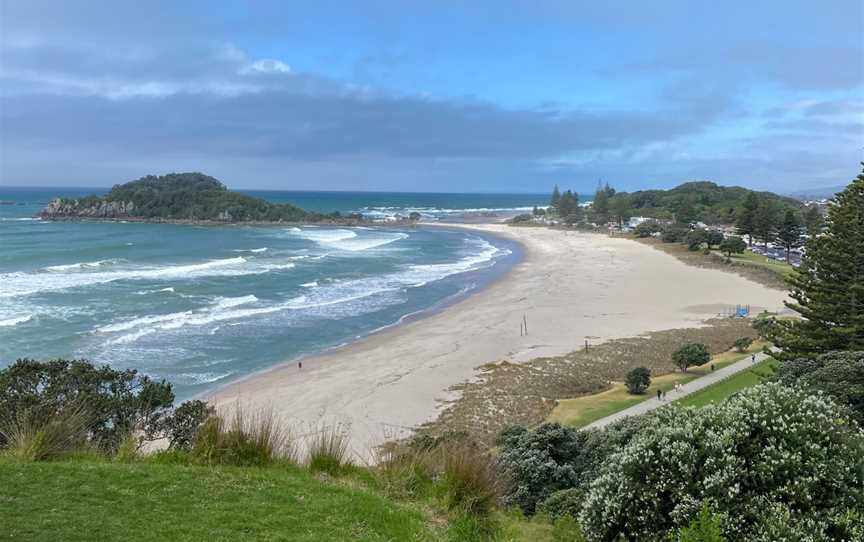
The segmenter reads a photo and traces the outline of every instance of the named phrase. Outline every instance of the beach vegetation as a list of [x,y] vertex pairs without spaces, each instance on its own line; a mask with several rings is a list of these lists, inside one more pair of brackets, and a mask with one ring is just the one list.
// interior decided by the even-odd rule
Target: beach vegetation
[[746,369],[715,383],[676,400],[676,404],[683,406],[702,407],[715,403],[723,402],[743,390],[771,380],[779,364],[774,358],[768,358],[754,364]]
[[238,404],[231,408],[229,413],[222,415],[212,415],[206,420],[197,432],[191,450],[191,458],[198,463],[208,465],[223,465],[263,467],[278,462],[296,462],[296,446],[290,429],[280,422],[270,409],[264,409],[251,411]]
[[705,364],[710,360],[711,355],[706,345],[699,343],[690,343],[682,346],[672,354],[672,360],[675,364],[682,372],[686,372],[688,367]]
[[57,459],[82,451],[86,451],[88,447],[88,435],[91,423],[89,411],[80,404],[67,404],[61,409],[46,417],[41,409],[33,408],[18,409],[13,412],[4,412],[0,421],[0,437],[4,441],[2,453],[22,461],[41,461]]
[[772,516],[785,515],[791,539],[801,540],[818,533],[818,539],[850,539],[849,514],[864,507],[864,434],[842,407],[826,396],[773,384],[765,384],[744,390],[710,409],[684,409],[674,406],[652,412],[653,423],[646,424],[625,447],[608,458],[606,467],[590,485],[579,518],[586,535],[593,540],[610,540],[620,535],[630,539],[656,539],[671,531],[688,526],[707,500],[713,512],[722,516],[723,535],[732,540],[778,540],[767,534]]
[[864,426],[864,351],[848,351],[846,352],[833,352],[809,358],[800,358],[784,361],[777,369],[776,380],[787,386],[799,386],[815,392],[821,392],[831,396],[840,404],[848,407],[851,416]]
[[338,424],[317,428],[307,440],[308,456],[307,461],[309,469],[314,472],[320,472],[335,475],[350,465],[349,455],[350,435],[350,427]]
[[740,353],[746,352],[748,348],[752,345],[753,341],[752,337],[742,337],[735,340],[733,345],[736,351]]
[[197,400],[190,400],[181,404],[169,415],[164,417],[161,421],[158,434],[168,440],[168,448],[187,451],[191,449],[198,431],[209,418],[215,415],[215,409],[205,401]]
[[581,509],[584,498],[584,490],[579,487],[571,487],[553,493],[540,504],[537,508],[537,514],[545,515],[553,520],[557,520],[563,517],[568,517],[575,518]]
[[[87,437],[93,444],[106,451],[114,451],[124,436],[135,431],[142,439],[151,440],[157,437],[163,420],[170,412],[174,397],[171,385],[165,381],[155,381],[133,369],[116,370],[106,366],[97,367],[85,360],[69,360],[59,359],[42,362],[30,359],[20,359],[0,371],[0,411],[13,420],[23,416],[31,425],[45,425],[52,419],[81,409],[86,411],[88,420]],[[0,436],[0,446],[4,442]]]
[[806,244],[800,267],[789,278],[791,302],[786,305],[802,317],[795,320],[777,320],[770,338],[782,350],[781,359],[790,359],[840,350],[864,350],[864,171],[845,190],[837,194],[828,208],[827,227],[821,235],[811,238]]
[[629,393],[635,395],[644,394],[650,385],[651,383],[651,374],[649,369],[645,367],[636,367],[628,372],[625,379],[625,384]]

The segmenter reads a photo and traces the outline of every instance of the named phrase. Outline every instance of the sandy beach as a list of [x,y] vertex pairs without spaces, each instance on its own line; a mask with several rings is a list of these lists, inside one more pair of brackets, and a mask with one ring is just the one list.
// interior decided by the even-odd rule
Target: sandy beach
[[[592,344],[658,330],[695,326],[736,304],[749,304],[753,311],[780,310],[786,295],[731,273],[688,266],[669,255],[631,240],[541,228],[515,228],[500,224],[485,224],[466,227],[515,240],[524,247],[524,258],[505,276],[487,288],[431,316],[385,330],[367,338],[319,356],[304,359],[302,371],[292,362],[249,377],[212,393],[210,400],[223,407],[239,403],[245,406],[271,408],[283,418],[300,426],[337,423],[350,424],[355,453],[366,455],[371,447],[407,434],[411,428],[435,418],[442,401],[453,398],[449,387],[473,377],[479,365],[502,360],[519,362],[542,356],[558,355],[577,349],[588,339]],[[519,335],[523,317],[528,321],[528,336]]]

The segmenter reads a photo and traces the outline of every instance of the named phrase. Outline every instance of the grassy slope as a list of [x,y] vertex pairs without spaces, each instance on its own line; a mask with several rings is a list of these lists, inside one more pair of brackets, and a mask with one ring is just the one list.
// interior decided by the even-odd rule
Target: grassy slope
[[[632,395],[628,393],[623,383],[615,383],[611,389],[597,394],[587,395],[570,399],[560,400],[547,421],[556,422],[576,427],[583,427],[599,419],[639,403],[655,395],[657,389],[668,391],[672,389],[675,383],[685,383],[711,372],[710,365],[714,364],[718,369],[745,358],[749,353],[743,354],[731,351],[714,356],[710,363],[697,367],[690,368],[687,373],[673,373],[653,378],[651,386],[644,395]],[[765,343],[756,341],[747,352],[756,352],[761,350]]]
[[319,481],[293,466],[264,469],[227,467],[214,468],[146,463],[123,464],[106,461],[68,461],[41,463],[16,463],[0,457],[0,538],[12,540],[83,541],[98,540],[206,540],[210,542],[242,540],[340,541],[344,540],[393,541],[433,540],[433,536],[420,513],[395,504],[374,493]]
[[703,407],[713,402],[719,402],[724,400],[742,389],[758,384],[763,381],[765,377],[774,373],[778,362],[772,359],[767,359],[755,364],[752,368],[734,375],[711,386],[703,389],[677,401],[677,403],[683,406]]

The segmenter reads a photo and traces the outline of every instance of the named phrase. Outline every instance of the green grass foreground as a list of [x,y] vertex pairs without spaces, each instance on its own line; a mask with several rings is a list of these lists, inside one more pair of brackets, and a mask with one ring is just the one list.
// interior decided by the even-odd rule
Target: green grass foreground
[[0,539],[36,541],[185,541],[283,540],[300,541],[423,541],[436,539],[420,512],[397,504],[369,491],[319,480],[299,468],[288,466],[262,468],[190,466],[144,462],[127,464],[95,459],[26,463],[0,458]]

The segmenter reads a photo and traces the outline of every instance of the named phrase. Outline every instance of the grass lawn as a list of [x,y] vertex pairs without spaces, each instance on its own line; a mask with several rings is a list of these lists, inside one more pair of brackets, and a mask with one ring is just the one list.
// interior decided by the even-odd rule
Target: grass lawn
[[767,269],[785,277],[789,276],[793,272],[794,268],[790,265],[784,262],[777,261],[762,255],[756,254],[752,252],[746,251],[741,254],[733,254],[731,257],[732,262],[744,265],[751,265]]
[[583,427],[597,420],[634,405],[655,396],[657,390],[670,391],[676,383],[685,383],[709,373],[711,364],[715,365],[716,370],[747,357],[750,353],[760,351],[765,344],[764,342],[755,342],[745,353],[730,351],[715,355],[708,364],[690,368],[687,373],[675,372],[653,378],[651,385],[644,395],[632,395],[628,393],[623,382],[614,382],[612,388],[602,392],[559,401],[557,405],[550,415],[548,421],[576,427]]
[[0,457],[0,539],[28,541],[120,541],[205,540],[209,542],[244,540],[335,541],[422,541],[435,539],[420,512],[399,505],[372,492],[321,481],[295,467],[252,468],[169,465],[149,462],[125,464],[102,460],[76,460],[35,463],[20,463]]
[[773,374],[776,370],[778,361],[770,358],[757,363],[750,369],[741,372],[719,382],[676,401],[679,405],[686,406],[702,407],[714,402],[719,402],[724,400],[742,389],[758,384],[763,381],[765,377]]

